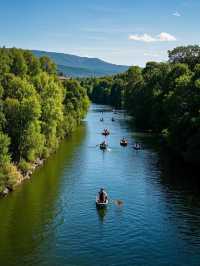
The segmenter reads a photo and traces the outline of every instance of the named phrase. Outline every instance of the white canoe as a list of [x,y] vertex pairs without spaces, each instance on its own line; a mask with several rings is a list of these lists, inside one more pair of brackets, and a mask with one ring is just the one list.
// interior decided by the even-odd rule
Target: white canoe
[[102,207],[106,207],[108,204],[108,200],[107,198],[106,202],[102,203],[103,202],[99,202],[99,198],[97,195],[96,200],[96,206],[101,208]]

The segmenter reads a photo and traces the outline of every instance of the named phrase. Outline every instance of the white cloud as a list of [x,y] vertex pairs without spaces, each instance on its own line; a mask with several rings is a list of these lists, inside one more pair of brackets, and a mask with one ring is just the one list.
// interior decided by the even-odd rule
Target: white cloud
[[145,42],[147,43],[150,42],[165,42],[176,41],[176,37],[170,34],[165,32],[161,32],[160,34],[155,37],[152,36],[146,33],[142,34],[143,35],[133,34],[129,35],[129,40]]
[[172,35],[168,33],[164,32],[161,32],[158,36],[158,40],[161,41],[176,41],[176,38]]
[[156,40],[156,39],[149,35],[145,33],[146,34],[140,35],[136,35],[138,34],[133,35],[129,35],[129,40],[139,41],[148,42],[155,42]]
[[181,15],[180,13],[176,11],[177,12],[175,12],[171,15],[178,17],[182,16]]

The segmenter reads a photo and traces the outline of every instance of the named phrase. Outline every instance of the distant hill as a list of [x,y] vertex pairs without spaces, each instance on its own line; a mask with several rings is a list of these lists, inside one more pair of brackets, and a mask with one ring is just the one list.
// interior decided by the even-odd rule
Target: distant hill
[[37,57],[46,56],[50,57],[53,61],[57,64],[58,72],[62,72],[65,75],[76,77],[102,76],[111,75],[124,72],[128,69],[128,66],[118,65],[113,64],[109,63],[97,58],[93,58],[83,57],[67,54],[62,53],[50,52],[36,50],[32,50],[32,51]]

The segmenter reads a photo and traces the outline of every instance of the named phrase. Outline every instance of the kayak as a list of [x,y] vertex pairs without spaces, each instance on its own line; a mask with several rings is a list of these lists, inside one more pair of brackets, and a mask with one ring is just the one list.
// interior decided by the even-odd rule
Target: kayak
[[100,208],[104,208],[107,207],[108,203],[108,199],[107,198],[106,202],[99,202],[99,198],[97,195],[96,200],[96,206]]

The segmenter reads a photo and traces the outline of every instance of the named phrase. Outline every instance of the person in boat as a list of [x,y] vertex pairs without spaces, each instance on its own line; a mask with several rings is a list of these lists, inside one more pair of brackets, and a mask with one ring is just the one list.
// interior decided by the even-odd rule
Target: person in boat
[[108,143],[107,145],[105,141],[101,142],[103,143],[100,143],[99,147],[100,145],[100,149],[104,150],[108,147]]
[[101,144],[102,146],[106,146],[106,142],[104,140]]
[[104,131],[104,134],[108,134],[108,129],[104,129],[103,133]]
[[101,188],[99,192],[99,202],[101,203],[105,203],[106,202],[108,197],[107,194],[103,188]]
[[141,147],[142,146],[138,143],[135,143],[135,147],[136,149],[140,149]]
[[136,142],[134,146],[134,148],[136,148],[137,150],[138,146],[138,143]]

